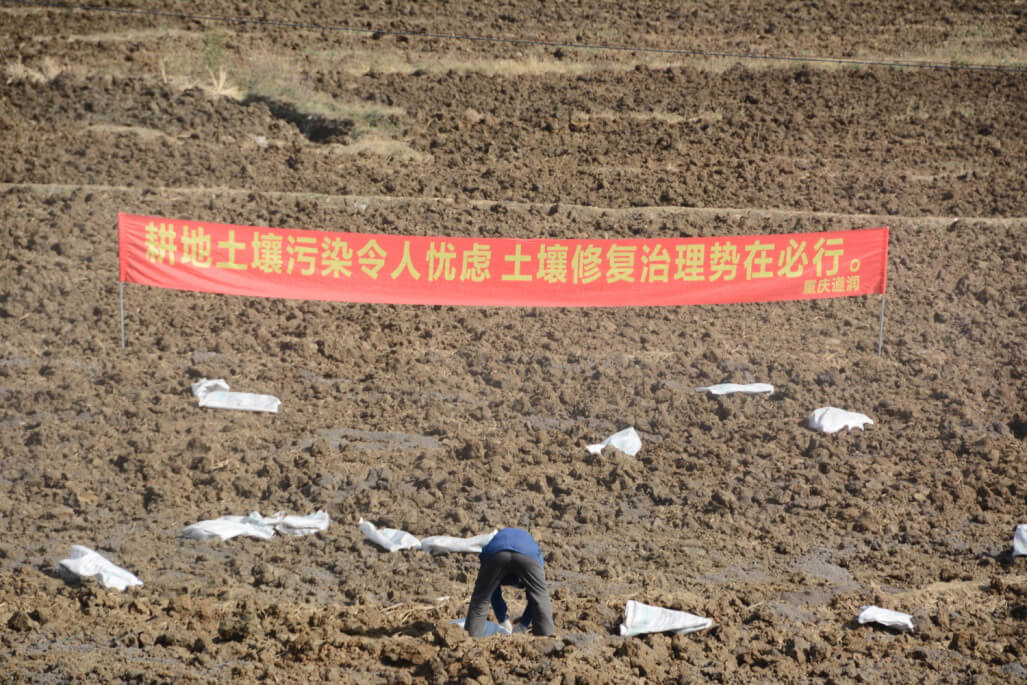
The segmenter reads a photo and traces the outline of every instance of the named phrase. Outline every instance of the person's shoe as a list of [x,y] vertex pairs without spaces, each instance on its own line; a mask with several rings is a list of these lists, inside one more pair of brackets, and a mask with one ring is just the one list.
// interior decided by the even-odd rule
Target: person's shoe
[[514,632],[514,627],[511,622],[512,621],[508,618],[498,624],[499,626],[507,631],[508,634]]

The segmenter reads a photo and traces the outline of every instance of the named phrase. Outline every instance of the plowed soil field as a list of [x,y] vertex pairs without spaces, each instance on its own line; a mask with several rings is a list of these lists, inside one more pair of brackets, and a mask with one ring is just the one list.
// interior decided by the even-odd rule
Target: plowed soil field
[[[297,2],[263,8],[228,0],[183,0],[155,15],[151,2],[126,0],[81,10],[0,2],[0,492],[0,680],[15,682],[699,682],[1005,682],[1027,679],[1027,558],[1011,558],[1012,533],[1027,517],[1027,72],[1006,68],[1027,63],[1027,3],[713,3]],[[878,354],[880,296],[715,307],[578,309],[366,305],[234,297],[125,286],[122,349],[116,225],[118,211],[224,223],[337,231],[465,237],[643,238],[747,235],[891,227],[883,354]],[[359,518],[415,534],[474,535],[502,526],[528,527],[544,548],[558,634],[473,640],[448,622],[464,615],[478,564],[475,554],[386,553],[359,534]],[[330,528],[313,536],[201,542],[179,538],[183,526],[225,514],[328,512]],[[712,617],[714,628],[690,635],[619,636],[627,599]],[[75,543],[92,548],[145,581],[123,593],[65,579],[56,570]],[[277,415],[198,408],[189,386],[204,376],[283,400]],[[872,417],[866,429],[825,436],[804,425],[813,409],[830,404]],[[864,604],[911,613],[914,632],[856,624]],[[773,395],[711,397],[694,388],[721,382],[772,382]],[[584,448],[630,425],[643,439],[638,456]]]

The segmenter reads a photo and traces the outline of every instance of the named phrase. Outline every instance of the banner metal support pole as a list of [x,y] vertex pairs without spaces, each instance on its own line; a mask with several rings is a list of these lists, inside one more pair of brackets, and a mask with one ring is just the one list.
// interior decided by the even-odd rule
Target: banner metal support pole
[[880,314],[879,335],[878,356],[881,356],[883,345],[883,337],[885,314],[885,305],[886,297],[884,293],[882,293],[882,297]]
[[123,350],[126,346],[125,341],[125,324],[124,301],[124,282],[120,282],[120,288],[121,332],[121,346]]

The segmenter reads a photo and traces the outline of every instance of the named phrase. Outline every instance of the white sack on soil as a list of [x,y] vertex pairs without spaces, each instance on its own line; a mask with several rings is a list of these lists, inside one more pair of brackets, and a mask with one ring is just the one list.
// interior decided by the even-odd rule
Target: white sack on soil
[[390,552],[394,552],[405,549],[419,548],[421,544],[420,540],[406,531],[388,528],[379,529],[361,518],[359,522],[359,530],[369,539]]
[[844,428],[850,429],[857,428],[863,429],[864,424],[874,424],[873,420],[863,414],[848,411],[833,407],[823,407],[813,411],[809,418],[809,427],[827,433],[835,433]]
[[724,383],[715,385],[695,388],[697,392],[709,392],[714,395],[723,395],[738,392],[750,394],[761,393],[773,393],[774,389],[774,385],[763,383],[740,384],[730,383]]
[[480,553],[483,547],[488,544],[498,531],[494,530],[488,533],[468,538],[462,538],[440,535],[423,538],[420,542],[420,549],[433,555],[464,552],[469,553]]
[[[489,637],[497,635],[510,635],[511,631],[499,624],[490,621],[486,621],[485,628],[484,637]],[[462,628],[464,627],[466,619],[456,619],[449,623],[458,625]]]
[[321,510],[306,516],[287,515],[283,512],[278,512],[270,517],[263,517],[257,512],[252,512],[248,518],[252,521],[265,526],[272,526],[279,534],[298,536],[314,534],[326,530],[330,523],[330,517],[326,512]]
[[379,529],[361,518],[359,525],[360,531],[373,542],[390,552],[394,552],[404,549],[420,549],[433,555],[449,553],[480,553],[482,549],[498,533],[495,529],[488,533],[466,538],[441,535],[429,536],[420,540],[409,532],[388,528]]
[[625,612],[625,621],[620,626],[620,636],[633,636],[642,634],[672,631],[678,634],[686,634],[710,628],[713,624],[713,620],[682,611],[667,609],[629,600],[626,605]]
[[1027,524],[1017,526],[1014,532],[1012,555],[1014,559],[1018,556],[1027,556]]
[[914,628],[911,615],[875,606],[863,606],[857,618],[858,624],[865,624],[871,622],[894,628],[903,628],[912,631]]
[[200,521],[183,529],[181,537],[198,540],[204,540],[216,537],[226,540],[239,536],[247,536],[265,540],[273,537],[276,531],[284,535],[307,535],[326,530],[330,522],[329,516],[323,510],[307,516],[292,516],[279,512],[270,517],[264,518],[257,512],[253,512],[247,516],[224,516],[217,519]]
[[601,443],[585,446],[589,453],[596,455],[600,454],[604,447],[611,446],[631,456],[635,456],[641,448],[641,441],[639,436],[633,427],[629,427],[609,437]]
[[224,379],[209,379],[203,378],[191,386],[193,394],[199,399],[199,406],[204,407],[242,410],[249,411],[277,413],[280,402],[278,398],[270,395],[235,392],[230,391],[228,384]]
[[78,578],[95,578],[105,588],[122,591],[131,586],[140,586],[144,584],[138,577],[124,569],[115,565],[98,553],[86,547],[78,545],[72,545],[70,558],[58,562],[58,571],[64,575],[68,575]]
[[206,540],[217,536],[223,541],[239,536],[246,536],[261,539],[269,539],[274,536],[274,528],[254,521],[248,516],[224,516],[217,519],[201,521],[186,527],[181,533],[181,537],[198,540]]

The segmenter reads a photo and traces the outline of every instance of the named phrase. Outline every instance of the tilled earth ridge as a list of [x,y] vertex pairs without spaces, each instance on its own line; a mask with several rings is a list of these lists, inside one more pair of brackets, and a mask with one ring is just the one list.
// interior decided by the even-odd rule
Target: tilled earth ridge
[[[151,68],[162,45],[150,37],[109,38],[145,26],[145,17],[22,11],[3,31],[0,44],[31,61],[47,55],[88,65],[41,84],[16,79],[0,86],[0,331],[0,516],[8,533],[0,544],[0,608],[5,681],[335,680],[359,682],[918,681],[1006,682],[1027,676],[1027,563],[1009,558],[1012,530],[1027,519],[1023,474],[1027,432],[1024,126],[1025,80],[1021,74],[945,71],[679,66],[527,75],[434,72],[350,74],[342,65],[308,74],[326,94],[388,105],[412,156],[350,155],[351,122],[340,121],[320,140],[272,107],[171,88]],[[347,231],[495,237],[679,237],[892,227],[883,356],[876,355],[880,297],[711,307],[585,310],[377,306],[238,298],[125,287],[127,349],[121,350],[115,226],[117,211],[234,223]],[[689,4],[682,15],[716,18],[700,32],[651,7],[650,19],[596,5],[540,9],[480,4],[410,5],[401,20],[374,6],[345,15],[376,26],[471,33],[545,33],[586,42],[604,28],[644,45],[687,39],[702,45],[845,55],[836,27],[847,23],[857,54],[893,54],[884,37],[909,34],[927,53],[970,24],[956,4],[913,19],[883,3],[725,11]],[[544,546],[558,635],[472,641],[446,622],[463,615],[478,563],[473,555],[388,554],[365,541],[356,529],[359,517],[416,534],[473,535],[505,525],[527,526]],[[176,538],[186,524],[231,513],[311,512],[326,509],[334,523],[318,536],[199,543]],[[710,616],[716,627],[695,635],[622,638],[616,633],[628,598]],[[65,582],[54,569],[73,544],[86,544],[140,576],[146,585],[121,593]],[[403,52],[419,39],[372,38],[248,27],[231,34],[237,44],[302,55],[311,40]],[[284,403],[277,416],[200,410],[188,388],[199,377],[223,377],[237,390],[276,394]],[[825,436],[802,425],[812,409],[829,404],[866,413],[876,422],[866,430]],[[1004,4],[982,9],[1001,49],[1022,47],[1023,8]],[[918,630],[908,635],[854,624],[865,603],[913,613]],[[583,448],[630,424],[641,433],[644,448],[635,459],[611,450],[593,458]],[[721,381],[774,383],[770,397],[707,397],[693,388]],[[273,19],[336,22],[337,13],[300,4]],[[192,2],[188,11],[247,16],[240,4]],[[501,45],[480,47],[482,58],[516,54]],[[185,41],[204,26],[180,23]]]
[[[25,81],[8,85],[1,122],[8,131],[0,147],[8,162],[0,179],[7,183],[148,185],[180,187],[211,186],[305,193],[445,198],[466,200],[559,202],[604,207],[660,206],[781,208],[863,214],[1023,217],[1027,185],[1019,160],[1026,158],[1027,82],[1021,75],[954,72],[764,70],[756,72],[737,67],[719,74],[680,68],[597,74],[569,79],[554,75],[505,79],[478,74],[348,76],[340,71],[322,74],[322,88],[336,97],[355,92],[406,112],[391,117],[423,160],[344,155],[337,144],[310,144],[300,127],[273,114],[266,103],[211,99],[198,89],[176,92],[164,84],[130,77],[91,76],[79,81],[61,75],[45,90]],[[347,125],[324,131],[318,141],[347,142]]]

